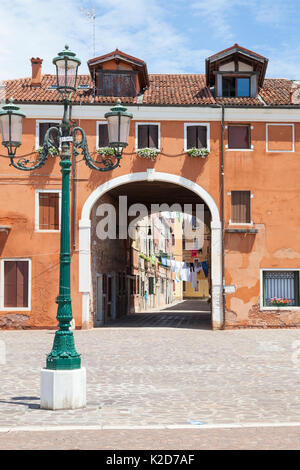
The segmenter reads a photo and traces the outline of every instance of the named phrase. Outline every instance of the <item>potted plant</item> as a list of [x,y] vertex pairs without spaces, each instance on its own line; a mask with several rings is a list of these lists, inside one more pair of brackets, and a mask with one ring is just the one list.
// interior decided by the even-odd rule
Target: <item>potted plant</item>
[[97,154],[98,154],[102,156],[114,156],[114,149],[110,147],[102,147],[97,149]]
[[150,159],[154,162],[159,152],[159,150],[152,148],[145,148],[143,149],[136,150],[139,157],[143,158]]
[[287,297],[283,298],[274,297],[270,299],[270,302],[271,306],[287,306],[291,305],[292,301]]
[[187,154],[191,157],[197,157],[206,158],[209,153],[209,150],[206,148],[200,148],[202,149],[196,148],[195,147],[188,150],[187,149]]
[[[53,157],[57,156],[59,152],[57,151],[59,150],[54,147],[55,146],[50,146],[48,149],[48,155],[52,156]],[[40,155],[42,152],[43,148],[41,147],[40,146],[37,150],[37,153]]]

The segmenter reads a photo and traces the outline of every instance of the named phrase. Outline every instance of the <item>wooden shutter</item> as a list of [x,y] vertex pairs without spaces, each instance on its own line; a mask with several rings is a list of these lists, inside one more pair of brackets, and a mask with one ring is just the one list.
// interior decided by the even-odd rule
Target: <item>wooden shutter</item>
[[39,230],[59,230],[59,193],[39,193]]
[[99,136],[98,145],[100,148],[103,147],[107,147],[109,143],[108,132],[108,128],[107,124],[99,124],[98,130]]
[[197,131],[196,126],[188,126],[187,129],[187,149],[189,149],[196,148],[197,146]]
[[197,126],[197,148],[207,148],[207,130],[206,126]]
[[51,124],[49,123],[39,123],[39,146],[42,147],[44,143],[44,141],[45,135],[47,131],[51,126]]
[[28,307],[28,261],[4,261],[4,307],[13,308],[24,307]]
[[200,126],[192,125],[187,127],[187,149],[196,148],[207,148],[207,130],[206,126]]
[[158,126],[156,125],[149,125],[148,128],[148,133],[149,137],[148,142],[148,147],[150,148],[154,148],[158,149]]
[[150,296],[152,294],[154,294],[154,277],[149,277],[149,292]]
[[131,74],[119,73],[121,74],[117,74],[117,78],[118,82],[117,93],[119,93],[115,96],[122,96],[126,97],[135,96],[136,92],[135,79],[135,75]]
[[231,222],[236,223],[251,223],[250,206],[250,198],[251,194],[250,191],[231,191]]
[[[53,123],[45,122],[43,123],[39,123],[39,146],[42,147],[44,143],[45,135],[49,128],[52,127],[57,127],[60,125]],[[55,133],[55,134],[51,132],[51,137],[54,141],[57,147],[59,146],[59,137],[57,133]]]
[[127,73],[119,73],[106,71],[102,71],[97,73],[97,95],[110,96],[114,97],[121,96],[127,97],[136,95],[136,75]]
[[148,126],[146,125],[139,125],[138,128],[138,148],[141,149],[148,147]]
[[104,72],[106,73],[102,73],[99,75],[100,81],[100,87],[104,96],[114,96],[114,89],[116,88],[115,83],[116,79],[116,75],[115,75],[111,73]]
[[240,125],[242,126],[228,126],[228,148],[235,149],[233,148],[240,149],[249,149],[250,147],[250,130],[248,125],[244,126]]

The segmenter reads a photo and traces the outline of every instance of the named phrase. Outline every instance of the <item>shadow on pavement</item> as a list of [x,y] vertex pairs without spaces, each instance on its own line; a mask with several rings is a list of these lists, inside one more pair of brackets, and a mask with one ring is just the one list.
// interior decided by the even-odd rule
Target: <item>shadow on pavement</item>
[[164,307],[163,309],[146,312],[129,314],[118,319],[109,321],[103,326],[108,328],[121,327],[139,328],[143,327],[160,328],[164,327],[173,328],[200,329],[211,330],[211,316],[210,305],[207,301],[199,300],[184,300],[184,301],[168,307]]

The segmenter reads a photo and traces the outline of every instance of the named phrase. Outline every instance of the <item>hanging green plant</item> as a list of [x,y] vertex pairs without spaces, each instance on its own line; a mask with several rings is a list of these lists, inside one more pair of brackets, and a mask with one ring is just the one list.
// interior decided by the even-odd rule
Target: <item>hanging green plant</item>
[[[57,156],[59,152],[58,151],[54,146],[50,146],[48,149],[48,155],[52,156],[53,157]],[[42,153],[43,149],[44,148],[40,147],[37,149],[37,153],[40,155]]]
[[110,147],[102,147],[97,149],[97,153],[102,156],[114,156],[115,152],[114,154],[114,149]]
[[152,148],[145,148],[137,151],[138,156],[142,158],[150,159],[153,161],[155,160],[159,152],[159,150]]
[[139,254],[140,258],[144,259],[144,260],[149,262],[150,261],[150,257],[149,257],[146,255],[142,253]]
[[209,153],[209,150],[206,148],[200,148],[202,149],[197,148],[194,148],[187,150],[187,154],[192,157],[197,157],[206,158]]

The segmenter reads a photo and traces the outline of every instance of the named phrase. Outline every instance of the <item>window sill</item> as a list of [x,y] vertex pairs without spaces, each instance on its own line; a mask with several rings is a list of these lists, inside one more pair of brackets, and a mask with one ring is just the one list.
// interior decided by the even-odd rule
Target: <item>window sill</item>
[[[211,148],[207,147],[200,148],[194,147],[198,149],[196,150],[204,150],[204,149],[209,151],[210,153],[210,149]],[[189,149],[184,148],[184,152],[186,153],[192,150],[194,149],[192,148],[187,148]]]
[[251,228],[251,226],[246,227],[248,228],[244,227],[238,227],[232,228],[234,227],[229,228],[225,228],[225,232],[228,233],[237,233],[252,234],[256,234],[260,231],[256,228]]
[[0,310],[0,312],[13,312],[11,311],[18,312],[22,312],[20,311],[25,312],[25,311],[27,312],[31,311],[31,307],[24,308],[16,307],[17,308],[9,307],[1,307]]
[[250,148],[246,148],[242,149],[244,148],[239,149],[231,148],[225,148],[225,151],[230,151],[245,152],[251,152],[255,150],[253,148],[249,149]]
[[239,226],[246,227],[252,227],[254,225],[253,221],[252,221],[248,223],[236,222],[231,222],[229,219],[229,224],[230,228],[231,226],[235,227]]
[[158,152],[161,152],[161,150],[157,148],[151,147],[144,147],[146,148],[141,148],[135,149],[135,151],[136,153],[140,151],[142,151],[146,149],[150,149]]
[[58,230],[46,230],[38,229],[34,231],[37,233],[60,233],[60,229]]
[[265,311],[269,311],[288,310],[300,310],[300,306],[293,306],[289,307],[261,307],[260,310]]

